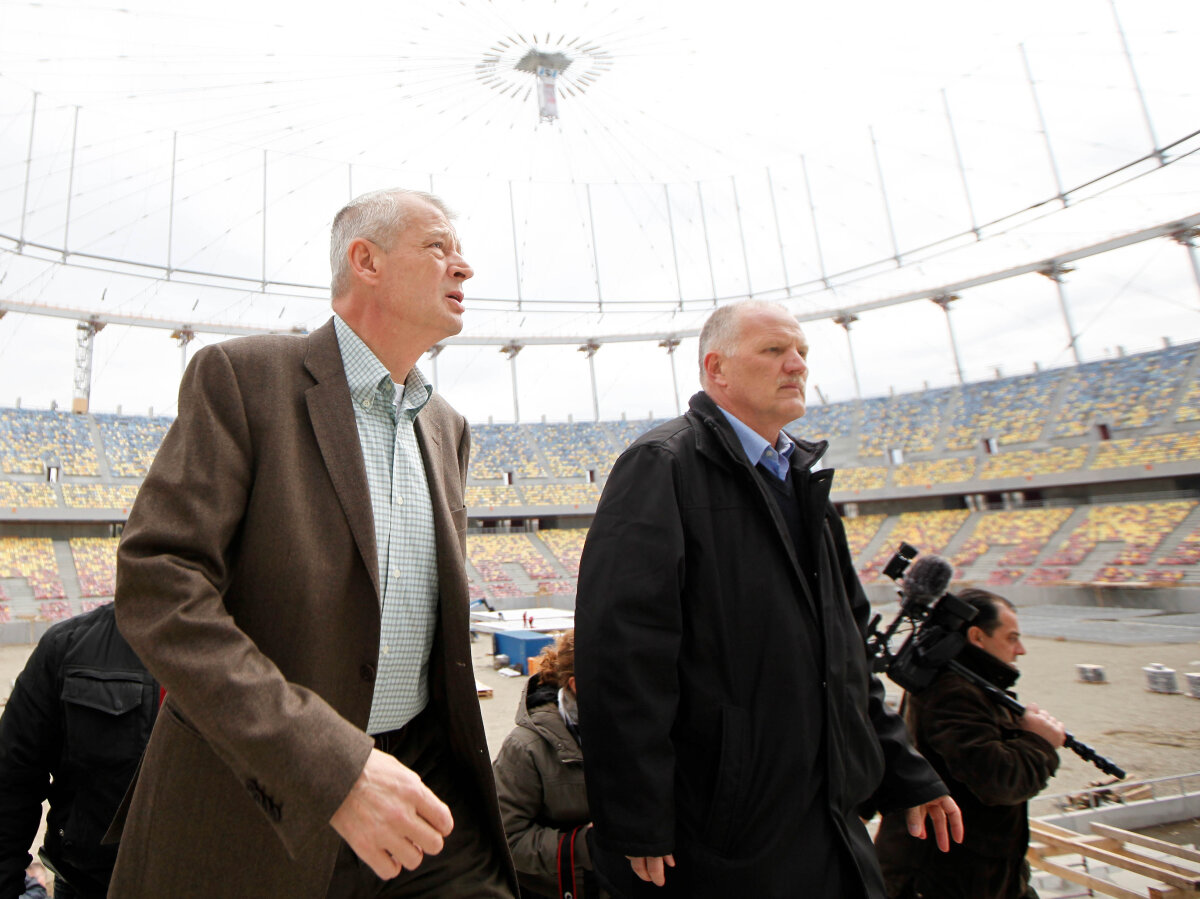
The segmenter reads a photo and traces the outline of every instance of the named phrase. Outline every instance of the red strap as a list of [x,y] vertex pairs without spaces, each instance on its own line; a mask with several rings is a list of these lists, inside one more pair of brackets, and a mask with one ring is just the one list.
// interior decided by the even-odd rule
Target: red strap
[[566,836],[565,834],[560,834],[556,856],[556,869],[558,884],[558,894],[561,898],[563,892],[562,873],[562,858],[563,842]]
[[573,896],[578,897],[578,892],[576,880],[575,855],[575,840],[581,828],[577,827],[571,832],[570,851],[571,879],[572,883],[572,892]]

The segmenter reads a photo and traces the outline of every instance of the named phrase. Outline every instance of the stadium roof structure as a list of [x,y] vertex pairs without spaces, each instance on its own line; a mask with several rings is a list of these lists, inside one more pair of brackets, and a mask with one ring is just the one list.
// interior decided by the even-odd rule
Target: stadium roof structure
[[[447,346],[563,345],[677,340],[692,337],[713,306],[743,297],[779,300],[804,321],[851,321],[868,312],[922,300],[972,299],[975,288],[1040,272],[1060,286],[1066,268],[1138,243],[1172,239],[1186,247],[1197,288],[1195,230],[1200,224],[1200,128],[1187,72],[1200,31],[1200,11],[1187,2],[1014,4],[1007,22],[982,26],[941,0],[920,20],[875,1],[853,13],[815,4],[766,3],[751,20],[670,0],[653,5],[464,0],[443,8],[360,0],[346,23],[280,5],[98,3],[63,18],[39,4],[12,4],[0,44],[0,311],[154,328],[182,335],[307,331],[328,316],[326,237],[333,213],[350,195],[396,183],[432,189],[460,211],[459,230],[475,270],[465,330]],[[537,72],[555,71],[555,116],[539,115]],[[1075,347],[1068,300],[1059,290],[1066,345]]]

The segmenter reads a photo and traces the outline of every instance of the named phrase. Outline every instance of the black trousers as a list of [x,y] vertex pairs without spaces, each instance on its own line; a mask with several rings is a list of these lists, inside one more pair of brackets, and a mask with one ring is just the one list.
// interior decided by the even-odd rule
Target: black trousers
[[392,755],[420,776],[423,782],[450,808],[455,825],[440,854],[426,856],[414,871],[404,870],[393,880],[383,881],[342,841],[327,895],[328,899],[458,899],[514,899],[490,836],[479,797],[474,795],[473,778],[456,764],[448,748],[448,741],[436,713],[427,709],[402,728],[376,736],[376,747]]

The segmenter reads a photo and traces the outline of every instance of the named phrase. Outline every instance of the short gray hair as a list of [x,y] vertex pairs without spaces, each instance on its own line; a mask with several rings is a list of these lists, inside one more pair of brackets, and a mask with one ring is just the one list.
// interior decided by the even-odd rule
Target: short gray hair
[[347,254],[350,243],[357,238],[366,238],[386,250],[390,250],[395,237],[406,227],[410,199],[417,199],[428,203],[438,209],[450,220],[455,216],[440,198],[428,192],[399,188],[390,188],[361,195],[342,208],[334,218],[331,235],[330,260],[332,274],[331,291],[335,299],[349,287],[349,278]]
[[705,373],[704,358],[710,351],[717,351],[729,356],[734,351],[741,335],[741,312],[752,310],[779,309],[786,311],[786,307],[778,303],[763,300],[745,299],[729,303],[716,309],[705,322],[699,336],[699,364],[701,384],[705,382]]

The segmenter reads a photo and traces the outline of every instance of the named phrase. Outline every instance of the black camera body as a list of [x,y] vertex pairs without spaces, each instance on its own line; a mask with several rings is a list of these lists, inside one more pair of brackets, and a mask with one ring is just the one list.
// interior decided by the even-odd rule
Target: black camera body
[[887,673],[896,684],[909,692],[918,693],[927,688],[938,672],[945,668],[950,661],[956,658],[966,644],[966,628],[979,611],[975,607],[947,592],[935,602],[921,618],[919,626],[905,641],[901,648],[887,664]]

